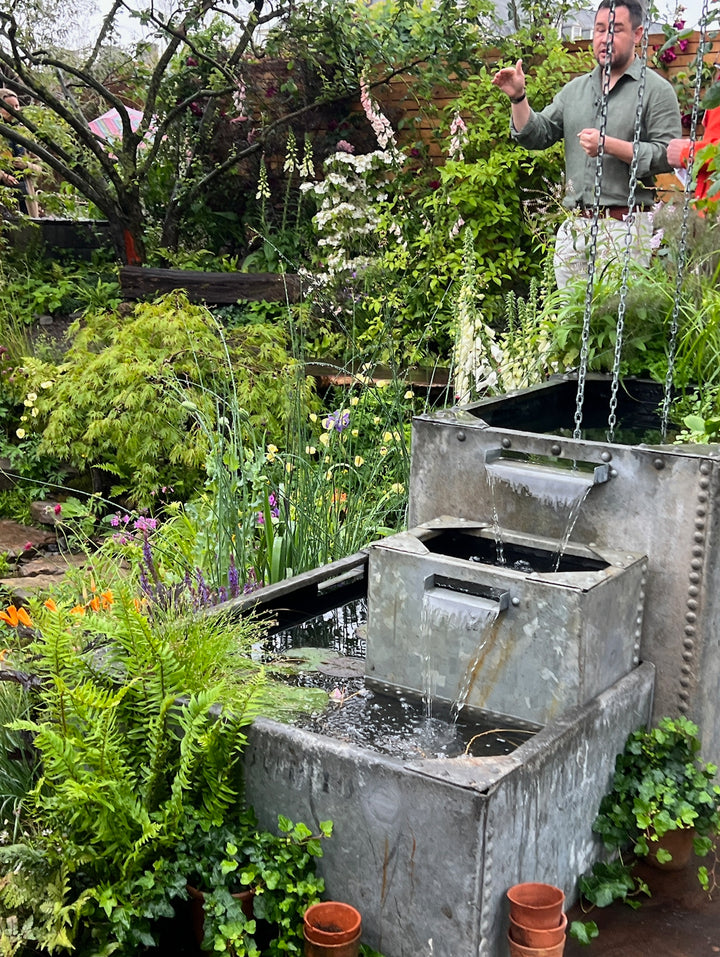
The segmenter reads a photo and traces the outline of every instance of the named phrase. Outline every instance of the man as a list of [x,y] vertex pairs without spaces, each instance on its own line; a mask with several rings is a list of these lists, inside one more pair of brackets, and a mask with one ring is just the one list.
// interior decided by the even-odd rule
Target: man
[[[611,45],[609,33],[612,0],[602,0],[596,13],[593,36],[593,52],[598,64],[591,73],[570,80],[543,111],[535,114],[527,101],[522,61],[497,72],[491,81],[510,98],[512,106],[511,134],[527,149],[544,149],[564,139],[566,172],[564,205],[574,213],[558,230],[555,252],[555,272],[559,288],[572,279],[586,274],[592,212],[603,95],[604,68],[607,60],[611,61],[600,197],[601,214],[597,251],[605,260],[623,252],[627,228],[630,168],[642,65],[634,50],[643,37],[643,11],[637,0],[617,0],[614,12],[614,34]],[[643,95],[633,224],[633,257],[647,264],[651,253],[652,220],[651,207],[655,199],[654,174],[671,171],[665,154],[668,142],[681,134],[680,111],[675,93],[669,82],[647,68]]]
[[[34,184],[29,174],[40,171],[38,167],[28,161],[25,148],[3,137],[0,146],[0,185],[10,187],[15,193],[17,200],[17,208],[22,212],[36,218],[39,212],[38,204],[35,198]],[[13,91],[7,88],[0,88],[0,122],[11,125],[17,121],[5,107],[7,106],[16,111],[20,109],[19,99]]]

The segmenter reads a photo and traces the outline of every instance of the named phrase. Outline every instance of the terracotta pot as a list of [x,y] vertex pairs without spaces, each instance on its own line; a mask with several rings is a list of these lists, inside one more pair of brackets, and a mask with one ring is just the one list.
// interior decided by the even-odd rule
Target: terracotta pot
[[565,895],[561,889],[552,885],[536,882],[516,884],[507,891],[507,896],[510,903],[510,916],[517,923],[525,927],[540,929],[557,929],[561,923]]
[[[649,864],[658,869],[670,871],[676,871],[684,869],[688,864],[692,855],[695,832],[694,828],[683,828],[675,830],[668,831],[656,841],[648,841],[649,849],[647,860]],[[657,852],[661,849],[666,850],[672,854],[672,859],[666,862],[657,861]]]
[[557,928],[545,929],[525,927],[510,918],[510,939],[526,948],[546,948],[555,946],[565,940],[567,924],[567,915],[563,913],[561,923]]
[[[198,946],[202,945],[204,934],[204,893],[189,884],[186,885],[190,900],[191,915],[194,933]],[[253,904],[254,892],[251,888],[242,892],[231,894],[234,898],[240,900],[244,915],[249,920],[253,920]]]
[[304,915],[305,957],[358,957],[362,927],[360,913],[352,906],[341,902],[330,901],[317,903],[308,908]]
[[510,957],[562,957],[565,946],[565,939],[564,936],[561,942],[549,947],[526,947],[514,941],[510,935],[508,935],[508,940],[510,952]]

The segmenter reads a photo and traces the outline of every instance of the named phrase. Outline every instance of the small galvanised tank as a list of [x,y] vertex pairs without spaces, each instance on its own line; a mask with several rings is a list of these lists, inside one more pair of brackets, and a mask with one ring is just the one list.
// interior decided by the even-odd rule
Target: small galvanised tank
[[[610,398],[610,381],[592,375],[586,381],[582,438],[573,437],[577,382],[570,375],[510,395],[483,400],[463,408],[415,418],[413,428],[409,524],[418,526],[444,513],[477,522],[493,522],[519,532],[561,540],[574,520],[571,541],[596,550],[606,548],[647,555],[648,567],[640,656],[654,663],[657,674],[653,717],[683,712],[699,725],[706,759],[720,761],[720,558],[718,534],[720,445],[663,445],[659,437],[658,390],[652,383],[623,381],[618,396],[616,440],[608,443],[605,434]],[[559,467],[570,468],[581,461],[588,470],[607,466],[609,480],[594,482],[573,517],[563,497],[550,492]],[[503,461],[503,477],[492,474],[499,459]]]
[[442,518],[374,543],[369,552],[366,684],[385,692],[413,695],[459,708],[478,709],[502,719],[544,725],[570,707],[584,704],[637,666],[646,564],[642,555],[568,544],[561,554],[562,543],[460,519]]

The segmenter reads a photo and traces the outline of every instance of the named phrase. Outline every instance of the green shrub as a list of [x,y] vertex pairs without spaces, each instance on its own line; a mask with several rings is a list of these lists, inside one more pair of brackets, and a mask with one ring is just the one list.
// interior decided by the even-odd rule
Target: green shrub
[[80,469],[98,468],[115,479],[111,495],[127,492],[136,503],[149,503],[156,487],[173,485],[177,496],[187,496],[198,483],[207,452],[206,436],[193,424],[192,408],[212,409],[215,390],[233,373],[238,401],[255,429],[277,439],[284,434],[287,418],[295,403],[310,393],[310,385],[301,375],[298,387],[297,367],[286,351],[285,334],[281,328],[250,324],[234,331],[228,341],[206,308],[190,304],[185,296],[175,293],[152,303],[139,303],[129,316],[94,312],[72,326],[69,352],[55,369],[45,363],[27,362],[25,370],[27,394],[33,397],[29,426],[42,434],[40,450]]

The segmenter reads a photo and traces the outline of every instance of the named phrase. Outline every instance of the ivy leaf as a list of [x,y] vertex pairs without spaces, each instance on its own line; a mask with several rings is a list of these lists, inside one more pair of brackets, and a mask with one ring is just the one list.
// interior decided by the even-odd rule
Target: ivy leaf
[[700,104],[700,109],[705,110],[712,109],[720,105],[720,82],[716,82],[707,91]]
[[569,935],[583,945],[589,945],[591,941],[599,936],[599,931],[596,923],[592,921],[585,922],[579,921],[573,921],[570,926]]

